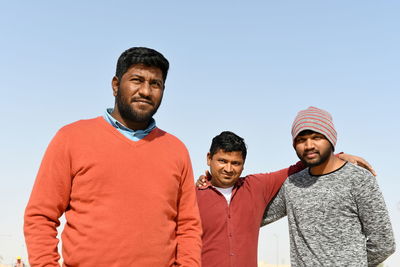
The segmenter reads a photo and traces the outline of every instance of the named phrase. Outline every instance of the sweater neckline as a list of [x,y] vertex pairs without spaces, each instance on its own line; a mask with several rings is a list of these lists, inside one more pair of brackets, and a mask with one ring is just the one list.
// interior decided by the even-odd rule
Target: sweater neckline
[[348,162],[346,162],[348,161],[344,162],[344,164],[338,168],[328,173],[319,175],[314,175],[311,173],[311,169],[309,168],[308,167],[308,172],[310,176],[315,177],[320,177],[329,175],[336,172],[340,170],[346,166]]
[[102,125],[109,131],[115,135],[118,138],[132,146],[138,146],[147,143],[153,139],[158,135],[159,135],[161,130],[157,127],[156,127],[147,135],[143,138],[137,141],[130,140],[130,139],[125,136],[114,127],[105,120],[103,116],[99,116],[98,118],[97,116],[97,121]]

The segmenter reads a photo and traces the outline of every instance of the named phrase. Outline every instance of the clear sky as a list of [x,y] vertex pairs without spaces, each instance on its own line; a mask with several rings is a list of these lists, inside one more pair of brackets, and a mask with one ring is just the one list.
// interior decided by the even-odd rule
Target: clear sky
[[[205,157],[212,138],[224,130],[231,130],[244,137],[248,145],[248,155],[244,174],[271,171],[286,167],[298,160],[291,146],[290,126],[297,112],[312,105],[328,110],[333,115],[338,133],[337,150],[365,157],[376,169],[379,183],[385,197],[392,221],[397,241],[400,242],[400,178],[398,174],[400,143],[400,51],[400,1],[293,1],[230,1],[1,1],[0,6],[0,83],[1,93],[0,104],[5,113],[1,121],[0,156],[0,255],[7,264],[19,255],[26,259],[26,254],[22,230],[24,210],[43,154],[50,140],[61,126],[80,119],[102,115],[106,108],[114,105],[110,82],[115,70],[116,59],[124,49],[134,46],[148,46],[160,51],[169,59],[171,66],[163,102],[155,118],[159,127],[174,134],[185,142],[191,154],[195,175],[202,174],[207,167]],[[259,244],[259,259],[273,263],[289,263],[289,250],[286,218],[262,229]],[[387,266],[400,266],[400,253],[398,252],[387,261]]]

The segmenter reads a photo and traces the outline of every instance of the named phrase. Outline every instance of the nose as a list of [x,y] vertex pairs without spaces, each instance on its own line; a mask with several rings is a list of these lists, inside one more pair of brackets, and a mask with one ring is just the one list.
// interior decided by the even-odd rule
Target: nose
[[312,140],[311,139],[307,139],[305,142],[305,148],[306,150],[310,150],[310,149],[314,148],[314,144]]
[[230,163],[226,163],[228,164],[225,164],[224,169],[225,172],[230,173],[233,171],[232,165]]
[[146,97],[150,95],[151,87],[150,88],[150,83],[148,81],[144,81],[146,82],[143,82],[139,89],[139,94],[144,97]]

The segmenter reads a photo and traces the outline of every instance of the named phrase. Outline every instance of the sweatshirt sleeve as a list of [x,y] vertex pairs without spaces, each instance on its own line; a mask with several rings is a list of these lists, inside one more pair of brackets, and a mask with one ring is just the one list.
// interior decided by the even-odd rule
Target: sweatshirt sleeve
[[59,131],[49,145],[45,153],[34,184],[29,201],[25,210],[24,221],[24,234],[29,256],[30,266],[34,267],[45,266],[59,266],[58,262],[60,258],[57,248],[58,241],[57,236],[57,228],[60,224],[59,218],[64,212],[68,205],[71,186],[71,180],[70,161],[66,147],[67,147],[66,141],[62,133]]
[[278,193],[271,202],[270,202],[265,210],[263,218],[260,226],[264,226],[268,224],[276,221],[283,217],[287,214],[285,201],[284,190],[284,185],[283,185]]
[[354,195],[359,214],[359,217],[363,227],[363,231],[367,240],[366,244],[368,261],[368,266],[376,266],[392,254],[395,250],[395,242],[391,224],[385,202],[382,194],[377,183],[376,178],[366,171],[363,171],[365,177],[361,177],[358,184],[354,185]]
[[201,243],[202,230],[199,211],[196,198],[196,192],[195,190],[193,173],[189,156],[187,152],[186,158],[186,162],[182,173],[179,197],[177,223],[177,244],[178,242],[177,252],[176,265],[184,267],[201,267]]

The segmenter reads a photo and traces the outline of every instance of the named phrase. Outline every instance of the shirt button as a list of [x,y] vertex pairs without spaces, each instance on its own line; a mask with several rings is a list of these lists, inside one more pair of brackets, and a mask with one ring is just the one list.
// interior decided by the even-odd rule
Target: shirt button
[[230,253],[230,256],[234,256],[234,253]]

